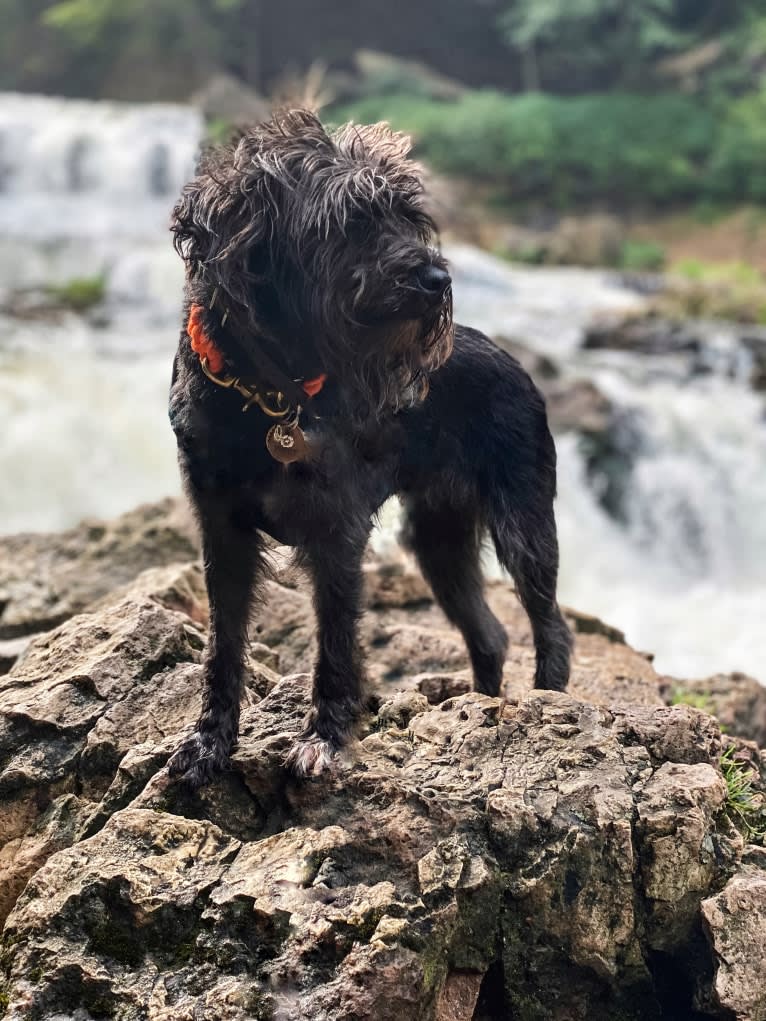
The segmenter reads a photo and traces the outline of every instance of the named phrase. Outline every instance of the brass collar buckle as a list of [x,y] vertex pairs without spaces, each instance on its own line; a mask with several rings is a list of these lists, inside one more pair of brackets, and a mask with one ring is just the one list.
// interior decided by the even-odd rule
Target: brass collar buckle
[[203,372],[211,381],[224,388],[235,390],[247,399],[241,411],[246,412],[255,404],[270,418],[284,418],[290,413],[291,408],[284,394],[280,391],[269,390],[262,394],[254,384],[244,383],[239,377],[229,376],[218,376],[210,369],[207,357],[201,357],[200,362]]

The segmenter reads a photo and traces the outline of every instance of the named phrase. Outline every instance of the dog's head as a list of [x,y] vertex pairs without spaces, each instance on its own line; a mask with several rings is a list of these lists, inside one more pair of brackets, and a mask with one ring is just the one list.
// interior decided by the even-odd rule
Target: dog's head
[[237,328],[258,333],[279,345],[289,369],[301,371],[296,359],[308,340],[326,370],[351,384],[367,398],[368,407],[382,409],[426,392],[428,372],[448,358],[452,343],[451,280],[444,260],[434,247],[435,225],[423,207],[423,186],[417,165],[408,159],[409,140],[383,125],[342,127],[329,133],[312,112],[300,110],[281,113],[244,135],[236,144],[209,152],[174,210],[175,245],[186,261],[192,287],[208,297],[217,289]]

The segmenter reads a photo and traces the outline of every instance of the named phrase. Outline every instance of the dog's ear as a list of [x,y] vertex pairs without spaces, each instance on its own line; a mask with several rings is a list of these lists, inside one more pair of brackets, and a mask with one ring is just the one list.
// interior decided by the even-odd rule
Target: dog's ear
[[243,138],[235,146],[210,151],[202,160],[197,175],[184,189],[174,209],[171,224],[176,249],[185,261],[189,279],[204,279],[214,287],[219,287],[247,306],[249,286],[268,271],[269,252],[277,206],[273,192],[276,183],[264,172],[251,149],[254,139]]

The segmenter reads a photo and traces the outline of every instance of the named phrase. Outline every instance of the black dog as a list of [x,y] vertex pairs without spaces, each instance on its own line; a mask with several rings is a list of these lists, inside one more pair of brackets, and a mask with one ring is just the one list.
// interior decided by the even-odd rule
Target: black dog
[[399,493],[406,508],[406,536],[439,603],[466,639],[478,691],[498,695],[508,638],[484,600],[479,558],[483,534],[490,533],[500,561],[510,571],[532,624],[537,657],[536,687],[563,690],[568,680],[571,638],[556,601],[558,554],[554,515],[555,453],[542,398],[519,364],[475,330],[452,325],[450,277],[445,262],[431,245],[436,228],[422,206],[423,190],[418,167],[407,159],[408,141],[382,125],[326,131],[312,112],[292,111],[276,116],[229,147],[209,153],[175,209],[173,231],[187,266],[186,312],[171,387],[170,410],[184,481],[201,526],[210,611],[204,705],[197,729],[171,759],[170,769],[197,787],[225,765],[237,738],[243,661],[252,599],[265,572],[263,532],[296,548],[313,581],[319,632],[312,715],[289,763],[299,774],[320,772],[349,738],[363,709],[364,660],[357,633],[362,586],[361,563],[375,514],[387,497]]

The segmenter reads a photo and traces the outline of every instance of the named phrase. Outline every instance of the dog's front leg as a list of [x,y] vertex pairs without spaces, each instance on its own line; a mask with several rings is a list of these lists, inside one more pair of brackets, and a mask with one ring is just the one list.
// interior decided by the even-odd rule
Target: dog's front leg
[[204,664],[204,686],[202,711],[195,730],[174,754],[169,763],[170,775],[182,775],[189,787],[196,788],[209,782],[215,773],[227,765],[238,734],[243,669],[251,602],[256,583],[263,570],[263,545],[258,532],[246,524],[237,525],[232,499],[224,495],[191,493],[201,528],[205,575],[210,607],[210,629]]
[[345,536],[302,551],[313,581],[318,629],[318,653],[314,673],[312,711],[305,730],[288,756],[288,764],[298,776],[318,775],[329,765],[336,752],[349,740],[363,708],[364,660],[358,636],[358,624],[361,613],[362,577],[361,563],[368,536],[368,532],[355,540]]

